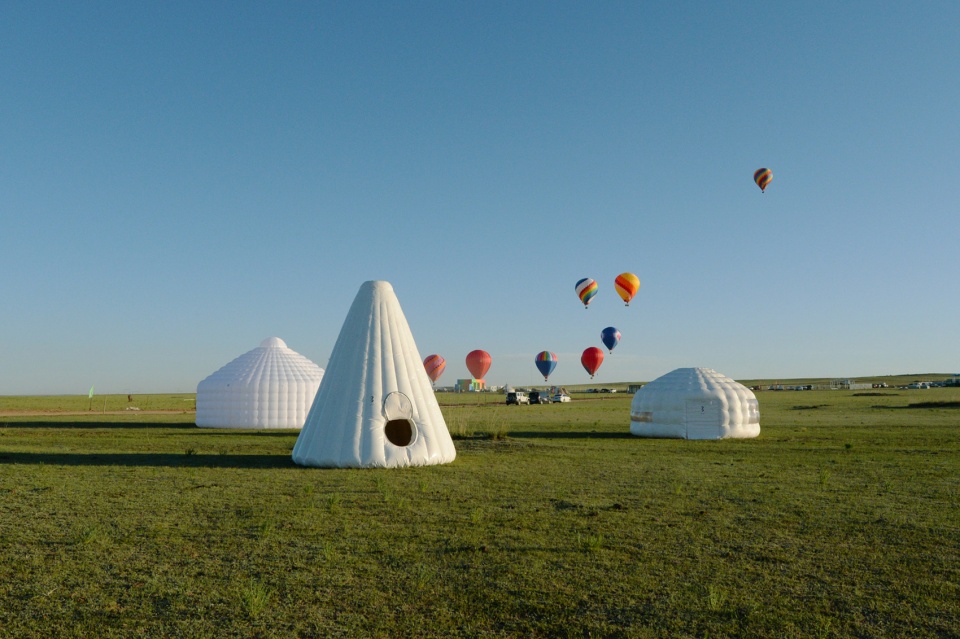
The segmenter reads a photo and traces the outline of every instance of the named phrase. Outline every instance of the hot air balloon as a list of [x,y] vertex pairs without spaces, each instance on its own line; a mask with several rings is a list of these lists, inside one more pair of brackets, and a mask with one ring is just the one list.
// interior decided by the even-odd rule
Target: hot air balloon
[[473,350],[466,357],[466,365],[474,379],[482,380],[490,367],[492,360],[490,354],[482,350]]
[[767,168],[759,168],[754,174],[754,181],[763,193],[766,187],[772,180],[772,171]]
[[598,291],[598,286],[595,280],[588,278],[584,278],[576,282],[575,289],[579,297],[585,308],[587,308],[591,301]]
[[638,277],[631,273],[622,273],[615,278],[615,287],[617,292],[625,302],[628,307],[632,299],[640,289],[640,281]]
[[612,326],[604,329],[601,333],[601,341],[608,349],[610,353],[618,344],[621,338],[621,332]]
[[543,376],[545,381],[548,381],[548,377],[556,367],[558,361],[556,354],[548,351],[542,351],[535,357],[535,363],[538,369]]
[[584,368],[590,375],[591,380],[603,361],[604,357],[602,350],[596,347],[589,347],[583,351],[581,358],[581,362]]
[[424,359],[424,367],[431,381],[435,383],[443,373],[445,369],[446,363],[444,358],[437,354],[433,354]]

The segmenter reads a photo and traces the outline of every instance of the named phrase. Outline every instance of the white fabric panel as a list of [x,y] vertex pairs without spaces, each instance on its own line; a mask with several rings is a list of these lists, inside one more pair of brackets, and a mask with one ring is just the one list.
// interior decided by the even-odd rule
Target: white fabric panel
[[305,357],[287,347],[282,338],[272,337],[266,339],[256,348],[242,355],[201,381],[197,388],[196,424],[202,427],[243,428],[301,428],[305,420],[324,374],[324,370]]
[[[703,368],[680,368],[658,378],[637,391],[631,403],[631,433],[635,436],[701,439],[757,437],[760,431],[758,402],[754,393],[734,380],[711,369]],[[697,413],[688,413],[688,406]]]
[[[410,329],[391,285],[383,281],[369,281],[362,285],[347,315],[327,366],[327,371],[293,450],[293,461],[299,465],[325,467],[400,467],[447,463],[455,460],[456,452]],[[411,419],[416,430],[411,444],[398,447],[385,437],[384,427],[388,420],[383,413],[383,400],[392,392],[403,393],[411,402]]]

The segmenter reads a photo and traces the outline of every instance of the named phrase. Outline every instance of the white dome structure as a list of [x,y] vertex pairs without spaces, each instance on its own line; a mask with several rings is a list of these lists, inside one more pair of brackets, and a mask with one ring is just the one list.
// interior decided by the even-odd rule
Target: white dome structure
[[644,386],[635,393],[631,406],[631,433],[636,436],[647,437],[697,439],[752,438],[760,434],[758,399],[751,390],[730,378],[709,368],[680,368],[660,377]]
[[330,358],[325,379],[319,390],[292,452],[293,461],[299,465],[322,467],[370,467],[391,468],[441,464],[454,461],[456,452],[413,337],[392,286],[386,281],[368,281],[362,285],[348,313]]
[[324,374],[324,370],[307,358],[292,350],[279,337],[271,337],[262,341],[260,346],[238,357],[200,382],[197,387],[196,410],[196,425],[202,427],[233,428],[301,428],[305,420]]

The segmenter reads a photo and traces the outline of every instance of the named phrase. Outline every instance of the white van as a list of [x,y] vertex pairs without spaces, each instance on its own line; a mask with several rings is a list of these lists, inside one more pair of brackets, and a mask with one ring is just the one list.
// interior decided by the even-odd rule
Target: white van
[[512,391],[507,393],[506,398],[506,405],[513,405],[530,404],[529,398],[525,392]]

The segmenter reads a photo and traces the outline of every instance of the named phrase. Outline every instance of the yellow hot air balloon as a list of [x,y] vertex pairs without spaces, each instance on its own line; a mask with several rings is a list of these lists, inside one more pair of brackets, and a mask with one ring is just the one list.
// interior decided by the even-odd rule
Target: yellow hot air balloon
[[617,292],[629,307],[629,303],[640,289],[640,281],[638,277],[632,273],[621,273],[615,280],[615,287]]

